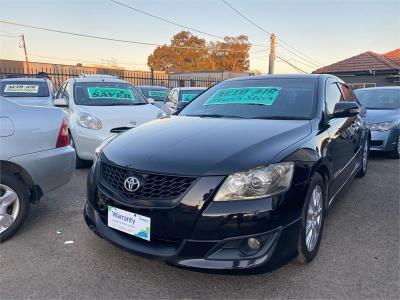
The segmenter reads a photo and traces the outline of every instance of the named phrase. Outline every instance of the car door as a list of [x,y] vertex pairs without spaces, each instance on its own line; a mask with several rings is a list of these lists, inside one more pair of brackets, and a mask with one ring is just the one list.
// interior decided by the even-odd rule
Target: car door
[[[351,127],[349,133],[351,135],[353,142],[353,149],[354,155],[358,153],[361,148],[363,144],[363,127],[362,125],[365,112],[362,108],[358,100],[349,86],[343,83],[338,83],[342,93],[343,101],[350,102],[356,102],[360,107],[360,114],[354,117],[350,118],[352,120]],[[358,163],[357,160],[354,160],[353,167]]]
[[343,118],[332,118],[335,104],[342,101],[345,101],[338,81],[334,79],[328,79],[326,86],[326,107],[325,111],[328,121],[328,130],[330,137],[330,142],[328,148],[329,153],[330,153],[333,177],[331,186],[330,195],[333,196],[347,180],[353,170],[354,166],[355,145],[354,140],[355,131],[354,127],[357,117]]

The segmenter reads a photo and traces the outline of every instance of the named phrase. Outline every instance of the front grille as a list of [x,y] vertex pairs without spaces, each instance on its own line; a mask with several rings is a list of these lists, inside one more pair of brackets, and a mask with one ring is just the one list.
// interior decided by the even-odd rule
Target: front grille
[[[147,173],[143,172],[121,167],[102,161],[100,168],[100,175],[102,184],[123,197],[127,200],[169,200],[176,199],[182,196],[197,178]],[[124,184],[125,180],[130,176],[134,176],[138,178],[140,182],[140,188],[134,192],[130,192],[125,189]]]
[[120,133],[128,130],[133,128],[135,127],[116,127],[118,128],[114,128],[109,131],[112,133]]

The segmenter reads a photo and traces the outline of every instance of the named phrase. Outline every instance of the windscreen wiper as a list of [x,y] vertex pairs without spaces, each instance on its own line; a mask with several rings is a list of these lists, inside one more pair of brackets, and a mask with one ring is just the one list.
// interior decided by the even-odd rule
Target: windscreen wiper
[[194,114],[192,115],[185,115],[183,116],[198,117],[202,117],[219,118],[244,118],[240,116],[229,115],[213,114]]
[[251,118],[253,119],[257,119],[274,120],[309,120],[309,119],[305,117],[287,116],[262,116],[258,117]]

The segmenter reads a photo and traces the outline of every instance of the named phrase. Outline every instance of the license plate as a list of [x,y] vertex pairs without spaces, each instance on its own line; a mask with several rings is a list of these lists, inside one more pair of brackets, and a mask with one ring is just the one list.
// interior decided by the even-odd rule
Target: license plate
[[130,212],[108,205],[108,226],[115,229],[148,241],[150,241],[150,232],[151,218]]

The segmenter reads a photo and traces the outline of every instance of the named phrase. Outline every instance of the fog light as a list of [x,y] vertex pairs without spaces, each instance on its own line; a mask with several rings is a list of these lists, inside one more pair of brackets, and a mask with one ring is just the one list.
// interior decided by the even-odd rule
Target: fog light
[[261,246],[261,242],[256,238],[248,238],[247,240],[247,244],[248,248],[252,251],[257,251],[259,250]]

